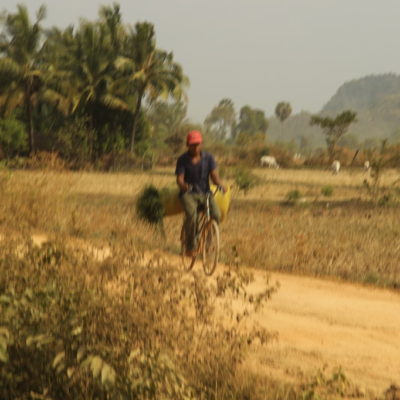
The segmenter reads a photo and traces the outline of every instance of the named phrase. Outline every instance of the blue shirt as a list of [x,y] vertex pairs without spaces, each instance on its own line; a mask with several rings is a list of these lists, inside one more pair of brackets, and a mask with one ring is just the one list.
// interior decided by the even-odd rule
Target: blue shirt
[[184,174],[184,181],[188,184],[193,186],[193,191],[199,193],[206,193],[210,190],[209,181],[209,175],[217,166],[216,162],[213,156],[209,152],[202,151],[200,160],[197,164],[193,164],[189,153],[187,151],[179,157],[177,161],[175,174],[178,175]]

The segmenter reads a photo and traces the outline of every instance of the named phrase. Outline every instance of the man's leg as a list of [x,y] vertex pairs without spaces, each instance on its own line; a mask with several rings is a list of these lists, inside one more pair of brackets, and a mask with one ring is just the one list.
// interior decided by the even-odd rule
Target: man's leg
[[218,224],[220,223],[221,215],[219,208],[215,200],[214,196],[211,196],[210,199],[210,213],[212,218],[215,219]]
[[195,250],[195,241],[197,218],[197,200],[194,194],[190,193],[184,193],[181,197],[181,201],[182,201],[185,213],[185,226],[186,242],[187,250],[191,251]]

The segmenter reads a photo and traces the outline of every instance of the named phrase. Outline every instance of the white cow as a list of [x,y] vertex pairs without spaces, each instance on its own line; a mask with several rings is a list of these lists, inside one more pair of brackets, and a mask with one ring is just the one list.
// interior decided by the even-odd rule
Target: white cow
[[261,166],[261,167],[265,167],[278,169],[279,167],[279,166],[274,156],[262,156],[260,160]]
[[339,161],[338,160],[334,160],[331,166],[332,173],[334,174],[338,174],[340,170],[340,168],[341,166]]
[[370,163],[367,159],[367,161],[365,161],[363,166],[364,172],[368,172],[370,170],[371,166],[370,167]]

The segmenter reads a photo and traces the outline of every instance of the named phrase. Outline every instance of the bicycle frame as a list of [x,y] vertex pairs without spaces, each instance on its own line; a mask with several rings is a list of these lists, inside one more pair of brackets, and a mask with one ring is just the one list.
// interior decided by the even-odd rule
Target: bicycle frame
[[[202,254],[203,268],[206,275],[211,275],[214,271],[217,264],[219,248],[219,235],[218,224],[211,218],[210,199],[216,193],[208,192],[206,196],[204,208],[198,211],[196,222],[196,237],[197,243],[195,255],[190,259],[186,260],[185,255],[185,225],[183,225],[181,230],[182,256],[184,267],[188,272],[193,266],[198,254]],[[216,243],[216,255],[210,269],[209,261],[206,257],[208,246],[206,249],[206,238],[208,237],[210,230],[214,232]]]
[[200,211],[197,216],[196,236],[200,235],[203,230],[208,222],[211,220],[210,203],[210,196],[213,195],[209,191],[206,195],[206,199],[205,206],[204,210]]

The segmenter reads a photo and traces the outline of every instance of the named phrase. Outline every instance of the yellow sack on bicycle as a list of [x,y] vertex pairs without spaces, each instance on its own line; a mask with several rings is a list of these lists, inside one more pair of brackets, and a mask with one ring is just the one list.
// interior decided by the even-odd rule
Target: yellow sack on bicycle
[[[166,188],[161,189],[160,194],[161,201],[165,210],[164,215],[169,216],[180,214],[184,211],[183,206],[179,197],[179,188],[166,187]],[[215,196],[215,201],[219,208],[221,215],[221,223],[226,217],[229,209],[231,198],[231,192],[230,187],[227,187],[225,194],[218,190]],[[211,190],[213,193],[216,189],[216,185],[211,185]]]
[[[231,191],[229,186],[226,187],[226,191],[224,194],[222,191],[218,190],[215,195],[214,197],[217,205],[218,205],[221,215],[221,222],[225,219],[228,213],[231,199]],[[217,187],[214,185],[210,186],[212,192],[216,192],[215,191]]]
[[178,214],[184,212],[183,206],[179,197],[179,188],[175,187],[171,188],[172,187],[166,187],[160,190],[160,195],[161,201],[165,211],[164,214],[166,216],[170,216]]

